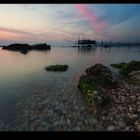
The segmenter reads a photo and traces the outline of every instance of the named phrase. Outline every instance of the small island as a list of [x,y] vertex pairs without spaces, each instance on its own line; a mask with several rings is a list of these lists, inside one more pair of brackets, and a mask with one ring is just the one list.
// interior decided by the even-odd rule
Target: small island
[[55,64],[57,65],[51,65],[44,68],[48,71],[66,71],[68,69],[68,65],[61,65]]
[[3,46],[2,49],[14,51],[18,51],[24,54],[28,53],[28,51],[33,50],[41,50],[45,51],[46,50],[50,50],[51,48],[51,46],[45,43],[31,45],[27,44],[23,44],[15,43],[16,44],[12,44],[7,46]]

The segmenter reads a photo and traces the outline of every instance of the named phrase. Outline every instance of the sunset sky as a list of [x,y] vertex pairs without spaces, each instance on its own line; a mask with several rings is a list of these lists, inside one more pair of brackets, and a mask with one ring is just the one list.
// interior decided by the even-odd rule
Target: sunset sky
[[140,42],[140,4],[0,4],[0,45],[7,45],[11,43],[25,43],[32,44],[44,42],[55,46],[66,45],[72,44],[64,40],[66,39],[71,40],[75,40],[78,38],[78,34],[82,35],[85,34],[85,37],[89,39],[94,39],[98,41],[105,40],[110,41],[123,41]]

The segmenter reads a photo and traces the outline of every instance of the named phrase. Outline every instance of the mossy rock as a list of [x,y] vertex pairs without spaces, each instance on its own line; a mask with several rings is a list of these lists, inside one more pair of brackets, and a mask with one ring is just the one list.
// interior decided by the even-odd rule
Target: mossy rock
[[128,76],[129,73],[133,71],[139,71],[140,69],[140,61],[132,61],[126,64],[121,68],[120,73],[121,75]]
[[128,81],[131,83],[136,84],[140,84],[140,71],[133,71],[129,73],[128,76]]
[[68,65],[60,65],[56,64],[58,65],[51,65],[46,67],[45,69],[48,71],[66,71],[68,69]]
[[92,83],[93,84],[97,85],[104,88],[114,88],[118,87],[118,84],[116,80],[115,81],[112,73],[109,68],[101,64],[95,64],[95,65],[86,69],[86,74],[88,78]]
[[110,103],[111,102],[111,98],[108,96],[98,91],[97,87],[96,86],[95,84],[94,86],[90,80],[86,75],[81,75],[83,76],[80,76],[78,87],[82,93],[83,93],[85,98],[87,102],[90,106],[102,107]]
[[97,87],[93,85],[92,85],[90,80],[85,76],[87,75],[84,75],[80,76],[80,78],[78,88],[84,93],[88,91],[92,92],[98,89],[95,88]]
[[122,62],[121,63],[111,64],[112,67],[120,69],[127,63]]

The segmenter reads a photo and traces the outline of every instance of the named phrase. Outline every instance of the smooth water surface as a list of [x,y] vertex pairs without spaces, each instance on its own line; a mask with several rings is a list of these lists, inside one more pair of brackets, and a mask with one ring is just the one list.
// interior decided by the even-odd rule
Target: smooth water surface
[[[108,66],[112,69],[109,65],[112,63],[123,62],[128,62],[132,60],[140,60],[140,47],[135,47],[120,47],[102,48],[102,47],[83,49],[71,47],[52,47],[50,51],[31,51],[26,54],[23,54],[19,52],[4,50],[0,49],[0,120],[12,119],[12,118],[18,109],[16,104],[20,99],[27,98],[33,94],[37,91],[42,92],[50,93],[55,91],[56,92],[60,92],[68,86],[71,86],[71,84],[75,78],[78,80],[80,74],[84,73],[84,70],[88,67],[93,65],[96,63],[102,63]],[[70,68],[65,72],[47,72],[44,67],[53,64],[67,64]]]

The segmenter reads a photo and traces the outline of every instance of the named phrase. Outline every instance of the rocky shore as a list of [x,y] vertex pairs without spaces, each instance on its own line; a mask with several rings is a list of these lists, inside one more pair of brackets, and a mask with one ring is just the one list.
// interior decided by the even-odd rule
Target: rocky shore
[[[76,77],[71,78],[69,84],[64,81],[60,81],[57,85],[62,85],[55,90],[51,90],[47,93],[45,90],[41,91],[37,89],[34,89],[34,94],[28,98],[20,101],[17,104],[18,107],[21,108],[17,114],[14,120],[12,120],[5,122],[0,121],[0,130],[5,131],[66,131],[140,131],[140,85],[128,82],[128,80],[119,75],[113,73],[106,67],[100,64],[89,68],[86,71],[86,73],[90,79],[91,84],[95,84],[97,92],[93,93],[96,95],[101,92],[105,97],[107,96],[111,98],[111,102],[102,106],[96,106],[97,104],[93,107],[92,104],[87,104],[84,94],[80,93],[83,92],[77,88],[78,82],[80,75],[77,72]],[[101,83],[99,83],[100,78],[96,78],[100,75],[102,77],[108,77],[108,83],[112,83],[111,86],[107,84],[104,87],[104,81]],[[99,75],[94,75],[97,69],[101,72],[97,74]],[[111,72],[111,77],[107,74]],[[96,90],[93,88],[94,91]]]

